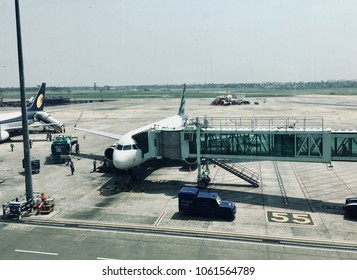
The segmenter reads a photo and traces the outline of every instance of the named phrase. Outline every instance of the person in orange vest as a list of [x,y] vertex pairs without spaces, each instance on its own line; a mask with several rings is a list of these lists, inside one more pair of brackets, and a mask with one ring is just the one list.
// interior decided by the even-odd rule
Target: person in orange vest
[[47,199],[47,195],[45,193],[41,193],[41,202],[39,206],[38,207],[38,208],[42,208],[44,204]]
[[44,202],[47,198],[47,196],[44,192],[43,194],[42,192],[41,197],[42,202]]

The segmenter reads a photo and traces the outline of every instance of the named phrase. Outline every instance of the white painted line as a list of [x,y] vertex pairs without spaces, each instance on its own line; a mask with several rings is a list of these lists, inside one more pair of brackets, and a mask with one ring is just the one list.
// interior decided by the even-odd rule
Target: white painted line
[[121,260],[119,259],[107,258],[97,257],[98,260]]
[[51,255],[56,255],[57,257],[58,253],[43,252],[37,251],[36,251],[20,250],[16,249],[15,252],[29,253],[36,254]]
[[161,221],[166,213],[165,211],[161,213],[161,214],[156,221],[155,220],[154,226],[158,226]]

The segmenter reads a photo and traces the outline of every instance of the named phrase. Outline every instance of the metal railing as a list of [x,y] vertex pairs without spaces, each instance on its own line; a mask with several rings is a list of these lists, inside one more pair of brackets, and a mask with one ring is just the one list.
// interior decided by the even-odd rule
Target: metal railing
[[[291,116],[289,117],[268,117],[246,118],[242,117],[236,118],[226,117],[222,118],[218,117],[205,117],[199,118],[200,126],[204,128],[231,129],[235,130],[244,129],[248,129],[252,130],[259,129],[266,129],[270,131],[283,130],[291,130],[295,129],[304,130],[310,129],[319,130],[324,130],[324,124],[323,117],[319,116],[313,117]],[[194,118],[189,118],[187,123],[190,125],[194,125],[197,124]]]

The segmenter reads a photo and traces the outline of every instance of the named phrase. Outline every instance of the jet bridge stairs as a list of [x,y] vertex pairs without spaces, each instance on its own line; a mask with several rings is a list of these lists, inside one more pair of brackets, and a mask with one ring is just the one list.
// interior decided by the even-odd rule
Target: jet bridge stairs
[[211,162],[225,170],[230,173],[240,178],[249,183],[253,186],[255,187],[259,187],[259,177],[258,173],[255,172],[242,165],[237,163],[232,163],[234,164],[230,165],[220,160],[214,159],[210,159]]

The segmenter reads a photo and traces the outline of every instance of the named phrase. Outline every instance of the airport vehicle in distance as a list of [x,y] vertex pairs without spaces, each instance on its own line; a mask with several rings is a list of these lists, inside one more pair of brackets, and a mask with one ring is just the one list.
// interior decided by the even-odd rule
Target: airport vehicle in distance
[[357,197],[353,198],[347,198],[345,204],[343,208],[344,208],[345,212],[344,217],[346,218],[357,219]]
[[[31,161],[30,159],[31,165],[31,170],[32,174],[36,173],[37,175],[40,171],[40,160],[34,157],[31,157]],[[25,168],[24,163],[24,159],[22,160],[23,168]]]
[[183,187],[180,191],[178,195],[179,211],[187,215],[208,216],[221,217],[228,220],[234,220],[236,212],[236,207],[234,203],[230,201],[222,201],[217,193],[204,192],[200,192],[197,188],[189,187]]
[[78,137],[67,136],[63,135],[59,135],[54,138],[51,147],[52,160],[61,163],[63,159],[64,160],[68,160],[72,151],[72,147],[77,144],[78,144]]

